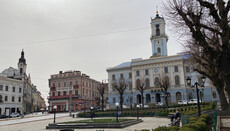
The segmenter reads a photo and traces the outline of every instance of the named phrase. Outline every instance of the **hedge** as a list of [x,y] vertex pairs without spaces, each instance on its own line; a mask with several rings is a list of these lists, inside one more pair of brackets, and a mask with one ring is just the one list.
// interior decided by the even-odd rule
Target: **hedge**
[[205,131],[205,130],[207,126],[206,124],[210,118],[207,114],[202,114],[199,119],[197,119],[194,117],[190,117],[189,120],[189,124],[187,124],[185,125],[180,128],[174,126],[168,127],[159,127],[155,129],[152,130],[155,131]]

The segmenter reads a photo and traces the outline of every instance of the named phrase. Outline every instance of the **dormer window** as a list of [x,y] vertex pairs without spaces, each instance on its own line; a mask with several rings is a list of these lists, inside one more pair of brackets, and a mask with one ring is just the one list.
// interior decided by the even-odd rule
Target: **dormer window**
[[160,36],[160,31],[159,24],[156,24],[156,36]]

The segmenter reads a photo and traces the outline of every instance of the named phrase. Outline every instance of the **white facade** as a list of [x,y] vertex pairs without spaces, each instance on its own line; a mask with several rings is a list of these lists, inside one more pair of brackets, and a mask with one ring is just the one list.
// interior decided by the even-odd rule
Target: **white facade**
[[6,75],[0,74],[0,98],[3,98],[1,99],[0,108],[0,114],[4,114],[9,115],[14,112],[15,114],[16,112],[21,113],[22,104],[22,100],[23,90],[22,92],[23,86],[23,82],[20,80],[9,78]]

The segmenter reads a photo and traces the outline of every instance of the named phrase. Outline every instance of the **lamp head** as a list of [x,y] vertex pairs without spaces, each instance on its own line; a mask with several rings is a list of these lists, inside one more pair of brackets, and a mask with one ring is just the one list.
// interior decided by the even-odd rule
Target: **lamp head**
[[117,101],[115,105],[118,107],[119,105],[119,103]]
[[135,106],[138,108],[140,108],[140,105],[138,104]]
[[203,75],[201,78],[201,79],[203,83],[204,84],[206,80],[206,77]]
[[91,107],[91,110],[93,110],[93,107]]
[[187,77],[186,81],[189,86],[191,85],[191,78]]
[[56,111],[57,107],[55,104],[53,107]]

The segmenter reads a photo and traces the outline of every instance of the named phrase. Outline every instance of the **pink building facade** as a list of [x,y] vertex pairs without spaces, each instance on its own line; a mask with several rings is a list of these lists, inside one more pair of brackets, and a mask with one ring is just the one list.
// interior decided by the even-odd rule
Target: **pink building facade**
[[90,107],[94,107],[99,105],[100,100],[100,96],[98,91],[97,88],[100,84],[100,82],[90,78],[88,75],[84,74],[79,71],[70,71],[64,72],[60,71],[59,74],[52,74],[49,80],[49,88],[50,88],[48,100],[49,104],[49,111],[52,112],[53,110],[53,106],[56,105],[57,107],[57,112],[64,112],[69,111],[70,108],[73,111],[77,111],[86,109],[90,109]]

